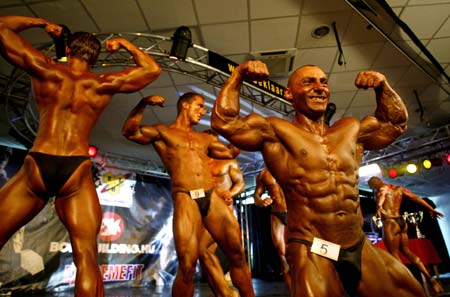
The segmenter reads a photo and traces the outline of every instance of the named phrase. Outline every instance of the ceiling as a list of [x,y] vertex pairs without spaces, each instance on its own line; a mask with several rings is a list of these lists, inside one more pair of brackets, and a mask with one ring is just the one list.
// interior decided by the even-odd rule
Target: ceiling
[[[160,159],[151,146],[141,146],[125,139],[120,133],[122,124],[129,112],[143,95],[158,94],[166,98],[165,108],[149,107],[146,112],[144,122],[150,124],[161,122],[169,125],[176,117],[176,101],[179,95],[188,91],[202,92],[207,100],[208,113],[197,128],[201,131],[209,128],[209,114],[219,88],[198,76],[198,72],[176,68],[184,62],[170,62],[167,58],[173,32],[181,25],[188,26],[192,33],[193,43],[199,47],[189,49],[188,58],[210,50],[237,63],[256,57],[267,61],[272,72],[270,80],[285,87],[290,69],[285,60],[292,62],[292,69],[305,64],[319,65],[328,75],[332,101],[338,107],[331,123],[344,116],[362,117],[375,111],[374,91],[356,89],[353,82],[358,71],[371,69],[382,72],[404,100],[410,117],[408,133],[386,150],[368,153],[365,157],[366,161],[375,160],[387,166],[398,163],[403,159],[444,153],[450,149],[449,131],[450,117],[450,88],[448,78],[450,74],[450,0],[388,0],[389,8],[381,7],[380,1],[334,0],[321,1],[313,0],[128,0],[1,0],[0,15],[22,15],[40,17],[65,25],[73,31],[128,33],[149,33],[159,37],[147,47],[137,34],[122,34],[144,48],[162,63],[165,70],[159,79],[138,93],[116,95],[101,117],[91,136],[91,143],[97,146],[104,159],[120,167],[135,168],[146,173],[165,174]],[[450,193],[450,166],[445,165],[413,176],[405,176],[387,181],[391,183],[401,184],[420,195],[437,196]],[[277,113],[277,108],[269,108],[260,102],[243,99],[242,114],[253,112],[290,119],[291,114]],[[238,157],[246,175],[252,177],[263,165],[259,153],[244,152]],[[22,34],[37,47],[52,40],[40,29],[31,29]],[[0,69],[4,86],[10,84],[7,79],[13,69],[1,58]],[[4,144],[17,145],[17,139],[10,136],[7,124],[0,132]],[[312,32],[323,24],[331,31],[322,38],[313,37]],[[98,67],[95,71],[112,71],[112,67]],[[1,116],[6,125],[11,116],[7,113]],[[203,70],[208,63],[198,59]],[[360,187],[367,188],[364,178]],[[409,28],[415,35],[407,35]],[[254,95],[260,91],[250,90]],[[112,66],[121,67],[111,61]]]

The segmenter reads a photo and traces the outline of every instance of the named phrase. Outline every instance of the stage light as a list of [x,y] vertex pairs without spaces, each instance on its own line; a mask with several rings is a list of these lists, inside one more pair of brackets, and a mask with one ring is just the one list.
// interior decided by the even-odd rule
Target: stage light
[[448,165],[449,163],[450,165],[450,153],[446,153],[445,158],[445,159]]
[[430,169],[432,167],[432,163],[429,159],[425,159],[424,161],[423,159],[422,166],[426,169]]
[[418,168],[417,168],[416,164],[412,163],[408,163],[410,164],[407,164],[406,169],[407,172],[411,174],[412,174],[416,173]]
[[97,147],[93,146],[94,145],[90,145],[88,149],[88,153],[89,157],[94,158],[96,157],[98,151]]
[[388,174],[390,178],[396,178],[398,175],[397,169],[393,168],[391,168],[388,170]]
[[58,36],[53,37],[53,41],[55,46],[56,56],[56,60],[60,62],[67,62],[66,51],[66,47],[68,39],[71,34],[71,33],[70,29],[66,26],[62,24],[58,24],[62,27],[62,31],[60,35]]
[[185,60],[187,55],[188,48],[192,46],[191,33],[190,29],[185,26],[181,26],[176,29],[172,38],[173,41],[169,57],[169,59],[174,60]]
[[359,168],[359,176],[362,177],[377,175],[381,174],[381,169],[378,164],[368,164],[370,165],[363,166]]

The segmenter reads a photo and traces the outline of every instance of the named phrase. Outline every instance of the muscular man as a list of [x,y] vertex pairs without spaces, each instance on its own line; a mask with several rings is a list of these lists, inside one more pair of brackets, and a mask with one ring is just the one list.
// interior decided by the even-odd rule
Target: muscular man
[[[286,247],[285,240],[287,220],[287,208],[284,194],[280,186],[275,179],[265,167],[258,175],[256,178],[256,185],[254,195],[255,204],[262,207],[266,207],[271,205],[271,231],[272,241],[280,259],[284,281],[290,292],[291,286],[291,280],[289,272],[289,266],[285,257]],[[262,199],[262,195],[267,190],[270,196]]]
[[0,16],[0,48],[2,56],[14,65],[26,71],[31,77],[40,120],[39,127],[34,143],[25,159],[22,167],[17,173],[0,191],[0,248],[22,226],[28,222],[42,210],[50,197],[56,196],[55,204],[56,212],[68,231],[73,251],[73,260],[77,269],[75,287],[75,296],[103,296],[103,284],[97,261],[97,244],[96,239],[101,223],[102,213],[91,175],[91,161],[87,154],[90,134],[101,113],[116,92],[136,92],[160,76],[161,69],[151,57],[126,40],[121,38],[108,40],[105,44],[107,50],[113,52],[122,48],[128,51],[134,59],[136,66],[117,72],[98,75],[90,71],[90,67],[95,63],[102,45],[93,35],[83,32],[75,32],[69,38],[66,50],[68,65],[58,64],[51,58],[34,48],[17,33],[23,30],[34,27],[41,27],[52,36],[59,36],[62,30],[60,26],[44,19],[18,16]]
[[177,274],[173,284],[172,291],[172,296],[193,296],[194,291],[193,278],[197,261],[199,257],[200,241],[205,227],[226,254],[230,265],[230,272],[233,283],[238,289],[241,296],[254,296],[251,274],[247,265],[241,239],[239,225],[233,213],[214,189],[215,185],[209,166],[209,158],[235,158],[236,150],[231,149],[221,142],[215,136],[193,130],[193,126],[198,124],[201,118],[205,113],[205,104],[204,99],[201,95],[194,93],[186,93],[180,97],[177,104],[178,114],[175,122],[169,125],[158,124],[154,125],[140,125],[146,105],[163,105],[164,99],[158,96],[151,96],[143,98],[131,112],[124,124],[122,132],[125,137],[140,144],[152,144],[160,156],[171,178],[174,207],[173,226],[175,245],[179,263]]
[[[214,179],[215,189],[219,195],[231,209],[233,211],[232,205],[234,197],[241,193],[244,190],[245,186],[244,178],[238,162],[236,159],[215,159],[211,158],[209,163],[210,171]],[[229,287],[219,260],[216,255],[217,244],[208,232],[205,232],[200,243],[200,263],[207,276],[210,285],[215,295],[219,297],[237,296],[237,293]],[[216,134],[211,131],[205,131],[208,133]]]
[[377,210],[376,215],[382,219],[383,225],[383,241],[388,251],[396,258],[400,261],[399,251],[412,263],[416,266],[419,270],[427,279],[436,294],[443,292],[443,289],[437,281],[430,274],[419,257],[412,252],[409,248],[408,241],[408,225],[400,213],[400,209],[403,198],[407,199],[421,206],[429,211],[431,218],[439,217],[443,217],[443,214],[437,211],[422,199],[410,191],[402,187],[384,183],[379,177],[371,177],[368,182],[369,187],[376,190]]
[[289,79],[285,94],[296,110],[292,122],[273,117],[266,118],[253,113],[245,117],[239,117],[240,106],[239,101],[240,88],[244,79],[249,81],[267,79],[268,73],[266,65],[259,61],[247,61],[236,67],[220,91],[214,106],[211,120],[212,128],[242,150],[261,151],[267,168],[280,185],[285,195],[288,213],[288,240],[286,255],[290,267],[292,282],[291,295],[298,296],[391,296],[395,291],[395,296],[424,296],[424,292],[419,283],[406,268],[387,252],[374,246],[366,239],[362,228],[363,222],[358,192],[358,171],[363,151],[384,148],[405,131],[408,117],[406,109],[401,99],[389,85],[383,74],[372,71],[365,71],[358,74],[355,83],[358,88],[374,88],[377,105],[374,116],[367,116],[361,120],[350,117],[341,118],[331,126],[324,124],[324,114],[330,95],[326,74],[318,66],[303,66],[293,72]]

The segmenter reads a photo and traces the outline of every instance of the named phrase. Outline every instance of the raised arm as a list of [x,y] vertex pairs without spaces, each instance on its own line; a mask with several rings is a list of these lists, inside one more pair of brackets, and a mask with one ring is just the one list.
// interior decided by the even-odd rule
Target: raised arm
[[134,107],[128,116],[122,128],[122,135],[128,139],[137,143],[142,144],[148,144],[155,140],[159,134],[159,131],[153,126],[141,125],[142,120],[144,111],[147,105],[158,105],[162,107],[164,102],[164,98],[160,96],[148,96],[141,99],[139,103]]
[[135,67],[127,68],[119,72],[108,73],[101,75],[102,81],[102,86],[99,90],[100,93],[114,93],[118,92],[123,93],[129,93],[137,91],[143,88],[158,78],[162,70],[153,58],[149,55],[126,39],[122,38],[114,38],[106,41],[105,44],[106,49],[111,52],[115,52],[122,48],[128,51],[131,55],[136,65]]
[[47,20],[41,18],[37,18],[20,16],[0,16],[0,51],[2,56],[12,64],[24,70],[37,79],[42,78],[49,73],[48,68],[48,64],[55,64],[54,60],[36,49],[26,40],[17,33],[30,28],[38,27],[43,28],[52,37],[61,35],[62,27]]
[[239,116],[240,108],[240,102],[239,100],[241,87],[244,80],[262,80],[268,78],[268,71],[266,65],[259,61],[248,61],[235,68],[223,86],[219,93],[212,111],[211,120],[211,125],[213,129],[226,138],[232,143],[244,150],[253,151],[260,149],[266,135],[272,135],[273,131],[270,128],[270,124],[268,120],[256,114],[251,114],[244,118]]
[[404,188],[400,188],[402,189],[403,197],[404,197],[421,206],[425,209],[428,210],[432,218],[435,218],[436,216],[440,217],[444,217],[445,216],[441,213],[437,211],[423,199],[417,195],[410,191]]
[[373,71],[365,71],[359,73],[354,84],[359,88],[373,88],[375,92],[377,105],[374,116],[368,116],[361,121],[361,127],[358,141],[364,145],[364,149],[372,150],[384,148],[391,143],[406,131],[407,127],[408,115],[407,110],[401,98],[392,88],[383,74]]

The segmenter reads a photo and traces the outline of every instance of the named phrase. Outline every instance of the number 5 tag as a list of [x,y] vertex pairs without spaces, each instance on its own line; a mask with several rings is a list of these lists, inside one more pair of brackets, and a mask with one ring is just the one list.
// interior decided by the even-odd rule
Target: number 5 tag
[[311,252],[322,256],[336,261],[338,260],[339,253],[340,249],[340,245],[318,238],[314,238],[313,241],[311,248]]

